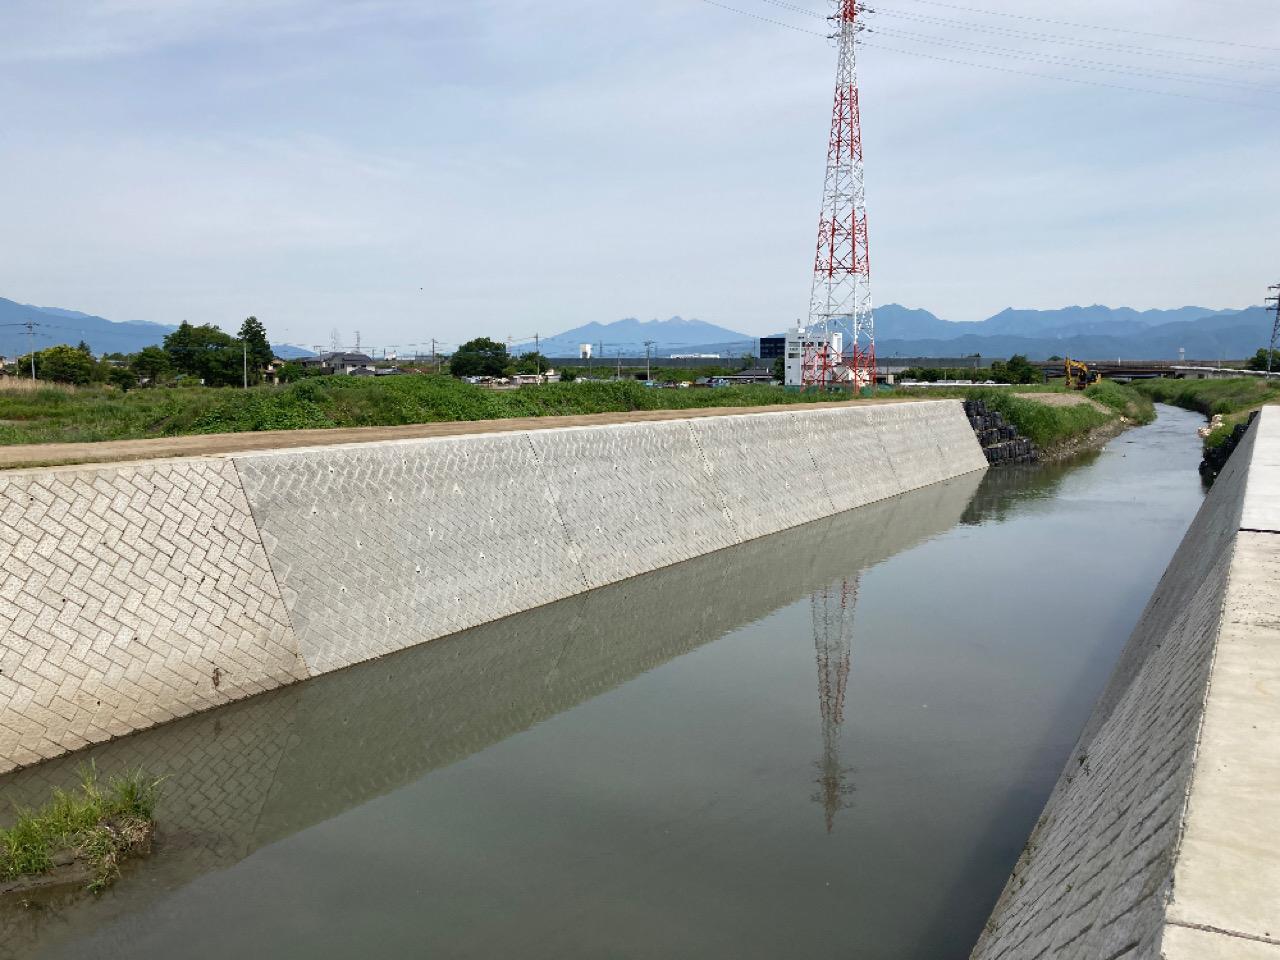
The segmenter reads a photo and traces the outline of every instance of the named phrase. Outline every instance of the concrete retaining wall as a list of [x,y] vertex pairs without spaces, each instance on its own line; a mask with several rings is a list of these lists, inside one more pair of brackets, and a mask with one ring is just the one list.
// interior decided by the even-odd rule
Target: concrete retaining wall
[[1280,644],[1280,408],[1266,408],[1217,480],[1144,612],[1048,803],[972,956],[977,960],[1048,958],[1117,960],[1280,957]]
[[0,772],[382,655],[825,516],[984,468],[986,462],[957,401],[933,401],[338,446],[153,463],[17,471],[0,475],[0,635]]

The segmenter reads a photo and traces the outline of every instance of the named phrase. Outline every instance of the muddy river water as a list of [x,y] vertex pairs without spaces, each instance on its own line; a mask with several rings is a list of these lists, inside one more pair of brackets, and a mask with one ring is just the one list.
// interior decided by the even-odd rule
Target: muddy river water
[[0,779],[0,807],[39,802],[91,758],[103,775],[137,766],[166,777],[156,852],[99,899],[60,894],[0,907],[0,956],[69,958],[748,957],[966,958],[1113,663],[1200,502],[1198,416],[1162,406],[1160,419],[1069,465],[1000,471],[950,482],[681,565]]

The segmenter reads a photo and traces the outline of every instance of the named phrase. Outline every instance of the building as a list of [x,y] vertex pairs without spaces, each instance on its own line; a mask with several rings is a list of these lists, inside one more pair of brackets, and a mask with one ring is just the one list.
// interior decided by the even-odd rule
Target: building
[[786,336],[781,336],[759,337],[759,349],[758,356],[761,361],[772,361],[785,356]]
[[367,370],[372,372],[375,368],[373,359],[366,354],[355,352],[333,352],[317,356],[302,358],[300,362],[305,369],[318,371],[324,374],[351,374],[358,370]]
[[712,378],[712,385],[726,385],[774,384],[773,374],[771,368],[758,367],[745,370],[735,374],[716,377]]
[[784,384],[789,387],[804,386],[803,370],[806,351],[816,351],[824,347],[828,348],[828,353],[831,365],[836,366],[841,362],[843,334],[838,332],[822,334],[807,334],[803,328],[797,327],[790,329],[785,338],[784,371]]

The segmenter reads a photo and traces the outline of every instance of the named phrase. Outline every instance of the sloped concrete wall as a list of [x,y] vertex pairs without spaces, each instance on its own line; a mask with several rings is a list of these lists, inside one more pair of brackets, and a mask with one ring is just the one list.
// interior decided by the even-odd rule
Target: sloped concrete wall
[[987,467],[958,401],[925,402],[347,445],[151,464],[23,471],[0,475],[4,555],[0,563],[0,772],[304,678],[325,673],[797,525]]
[[1235,452],[1211,490],[1145,610],[1071,756],[972,956],[977,960],[1051,957],[1072,960],[1264,956],[1280,949],[1280,843],[1275,832],[1280,769],[1280,577],[1258,574],[1280,571],[1280,516],[1264,517],[1267,498],[1280,489],[1280,409],[1270,407]]

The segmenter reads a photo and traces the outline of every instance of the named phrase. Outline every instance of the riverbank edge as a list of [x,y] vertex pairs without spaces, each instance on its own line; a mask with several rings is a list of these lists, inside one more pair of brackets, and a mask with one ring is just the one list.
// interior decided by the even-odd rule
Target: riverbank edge
[[1275,791],[1280,788],[1280,442],[1280,410],[1268,406],[1256,421],[1210,492],[1151,598],[972,952],[973,960],[1070,952],[1071,957],[1122,956],[1129,960],[1190,960],[1194,957],[1251,958],[1280,945],[1280,842],[1272,827]]

